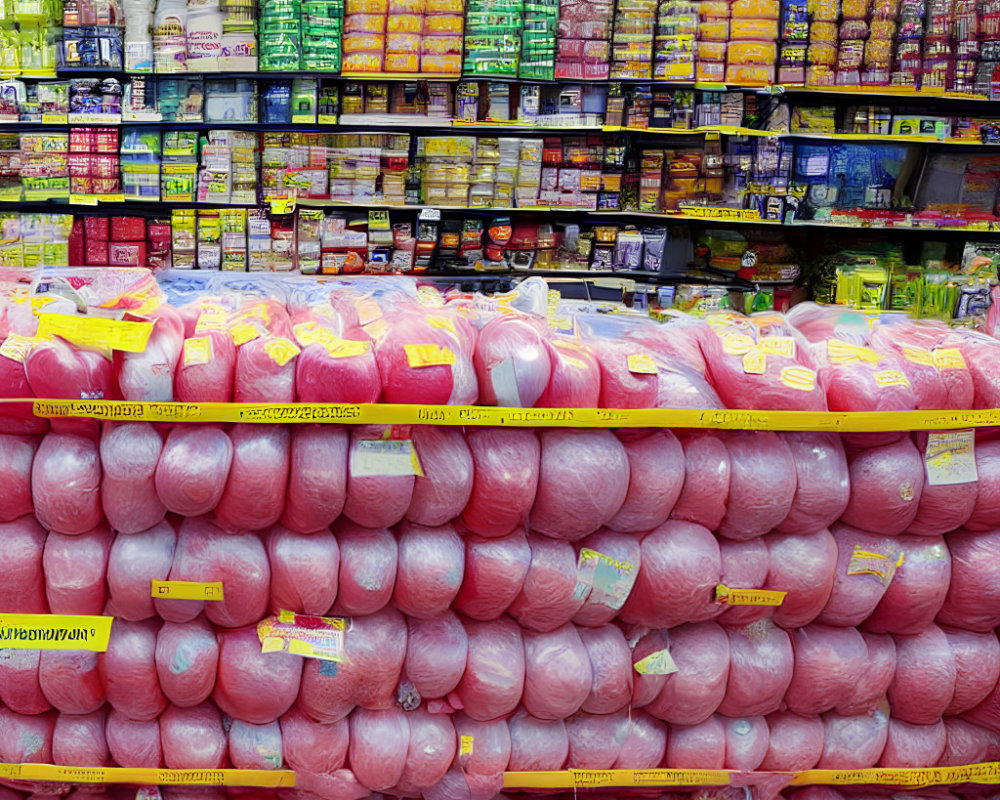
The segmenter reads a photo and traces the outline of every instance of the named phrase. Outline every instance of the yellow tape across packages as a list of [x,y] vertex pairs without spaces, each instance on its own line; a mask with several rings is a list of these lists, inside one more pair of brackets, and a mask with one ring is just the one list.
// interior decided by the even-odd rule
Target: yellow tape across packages
[[295,787],[295,773],[287,770],[250,770],[228,769],[204,770],[182,770],[147,768],[91,767],[72,767],[43,764],[0,764],[0,778],[16,780],[96,784],[188,785],[265,787],[270,788]]
[[224,600],[223,583],[217,582],[168,581],[153,579],[151,583],[151,594],[152,598],[220,601]]
[[[276,404],[207,403],[156,403],[98,400],[39,399],[32,402],[34,415],[47,418],[80,417],[117,421],[249,423],[328,423],[400,425],[426,424],[466,426],[565,427],[653,427],[793,431],[861,432],[937,430],[1000,426],[1000,409],[886,412],[827,412],[667,409],[532,409],[474,406],[432,406],[401,404],[330,404],[308,403]],[[16,399],[1,399],[0,403],[26,403]]]
[[885,785],[915,788],[939,785],[970,783],[1000,785],[1000,762],[984,762],[976,764],[947,767],[915,768],[877,768],[853,770],[808,770],[796,773],[791,778],[791,785]]
[[575,770],[530,772],[505,772],[504,777],[504,789],[534,788],[557,789],[582,788],[656,786],[717,786],[729,784],[731,772],[723,770],[667,769],[645,769]]
[[0,648],[31,649],[73,649],[103,652],[107,649],[113,617],[104,616],[34,614],[5,614],[0,614]]

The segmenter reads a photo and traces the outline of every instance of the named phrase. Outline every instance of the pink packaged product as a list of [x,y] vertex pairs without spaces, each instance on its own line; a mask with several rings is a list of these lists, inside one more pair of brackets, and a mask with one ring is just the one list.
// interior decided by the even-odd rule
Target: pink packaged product
[[146,266],[146,244],[144,240],[136,242],[111,242],[108,246],[108,263],[112,266]]
[[167,269],[170,264],[171,242],[171,226],[168,222],[150,221],[147,230],[147,266],[154,270],[160,270]]

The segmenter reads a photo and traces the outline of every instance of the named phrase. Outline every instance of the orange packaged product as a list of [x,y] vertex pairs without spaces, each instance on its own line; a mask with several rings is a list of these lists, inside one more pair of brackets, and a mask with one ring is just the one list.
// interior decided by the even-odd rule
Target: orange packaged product
[[778,20],[780,15],[780,0],[734,0],[731,10],[731,14],[734,19],[740,17],[747,18],[770,19]]
[[418,52],[410,53],[394,53],[390,52],[385,54],[385,71],[390,72],[418,72],[420,68],[420,58]]
[[460,15],[448,14],[430,14],[424,18],[424,33],[438,35],[461,35],[463,31],[464,18]]
[[388,0],[388,13],[393,15],[400,14],[424,14],[426,9],[426,4],[425,0]]
[[836,45],[823,42],[818,42],[809,44],[807,53],[807,57],[810,64],[832,67],[836,64],[838,49]]
[[810,27],[809,34],[809,39],[811,43],[834,43],[838,41],[838,25],[833,22],[813,22]]
[[869,0],[842,0],[841,5],[841,14],[844,19],[865,19],[868,15]]
[[346,0],[345,5],[345,15],[362,14],[384,14],[388,13],[388,0]]
[[839,0],[807,0],[807,9],[813,23],[818,22],[835,22],[839,19],[840,13],[840,5]]
[[441,36],[426,36],[422,37],[420,48],[422,55],[447,55],[462,54],[463,42],[463,36],[443,35]]
[[765,64],[729,65],[726,72],[726,82],[745,85],[770,84],[774,82],[775,69],[773,63],[769,65]]
[[387,35],[385,48],[387,53],[400,53],[419,52],[422,37],[418,34],[406,33],[392,33]]
[[720,82],[724,80],[725,72],[725,63],[713,61],[699,61],[696,64],[696,81],[709,82]]
[[462,62],[462,58],[461,54],[438,55],[424,54],[421,58],[421,70],[423,73],[439,75],[457,75],[461,73]]
[[344,35],[342,45],[344,53],[377,52],[382,52],[385,48],[386,37],[384,35],[356,33],[349,33]]
[[729,39],[729,19],[722,19],[714,18],[709,20],[703,20],[699,26],[699,38],[703,40],[727,42]]
[[806,85],[811,86],[829,86],[835,84],[836,74],[835,70],[831,67],[826,65],[815,65],[807,67],[806,73]]
[[426,12],[430,14],[441,13],[446,13],[464,15],[465,11],[465,7],[464,0],[426,0]]
[[387,31],[391,33],[421,33],[423,30],[424,17],[422,15],[406,14],[393,15],[388,18]]
[[366,72],[370,73],[383,71],[383,54],[381,51],[377,52],[356,52],[348,53],[345,48],[342,63],[342,72]]
[[726,58],[727,42],[703,41],[697,42],[697,58],[706,61],[724,61]]
[[777,46],[776,42],[754,41],[730,41],[728,49],[728,66],[774,64],[777,56]]
[[760,40],[777,40],[778,34],[778,19],[741,19],[733,18],[730,23],[730,40],[741,40],[745,39]]

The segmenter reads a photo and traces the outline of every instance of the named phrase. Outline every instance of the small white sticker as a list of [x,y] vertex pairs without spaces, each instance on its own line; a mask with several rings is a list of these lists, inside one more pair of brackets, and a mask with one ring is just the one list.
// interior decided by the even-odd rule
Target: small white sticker
[[[602,604],[612,609],[620,609],[626,601],[634,583],[635,573],[634,565],[627,561],[621,561],[587,548],[581,548],[578,561],[578,580],[575,597],[587,596],[589,601]],[[589,594],[585,591],[590,586]]]
[[351,477],[395,476],[424,475],[412,440],[360,440],[351,447],[350,466]]
[[497,399],[497,405],[503,407],[522,407],[517,384],[515,364],[513,358],[508,358],[490,370],[490,376],[493,389]]
[[978,482],[974,450],[975,433],[971,430],[929,433],[925,453],[925,463],[928,486],[952,485]]

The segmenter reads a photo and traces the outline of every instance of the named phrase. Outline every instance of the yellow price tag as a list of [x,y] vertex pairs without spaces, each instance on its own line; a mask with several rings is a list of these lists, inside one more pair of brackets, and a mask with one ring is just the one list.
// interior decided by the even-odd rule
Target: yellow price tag
[[0,355],[16,362],[23,363],[28,351],[33,345],[41,340],[37,338],[21,336],[14,333],[10,333],[0,346]]
[[932,352],[921,348],[903,347],[902,352],[904,358],[910,362],[926,366],[935,366]]
[[967,365],[960,350],[956,348],[944,348],[935,350],[933,353],[934,362],[939,370],[960,369],[966,369]]
[[434,344],[405,344],[404,348],[410,368],[418,368],[441,365],[451,365],[456,363],[456,357],[451,349]]
[[755,348],[743,356],[742,362],[744,373],[749,374],[764,374],[766,370],[766,355],[760,350]]
[[435,315],[428,315],[426,318],[429,324],[433,327],[444,330],[447,330],[453,333],[456,333],[456,329],[453,321],[449,318],[445,316]]
[[77,649],[103,653],[107,649],[113,617],[105,616],[30,614],[0,614],[0,648],[29,649]]
[[717,584],[715,591],[715,602],[719,604],[747,606],[780,606],[788,592],[772,590],[731,588],[723,584]]
[[910,384],[904,373],[898,370],[885,370],[873,373],[877,387],[884,388],[894,386],[901,386],[908,387]]
[[461,735],[459,745],[459,755],[473,755],[474,738],[472,735]]
[[212,340],[208,337],[199,337],[195,338],[189,338],[184,341],[183,350],[183,366],[206,364],[212,360],[213,354]]
[[742,355],[748,352],[754,348],[755,344],[754,340],[750,337],[744,334],[735,334],[731,333],[723,336],[723,349],[726,354],[733,355]]
[[248,323],[243,323],[234,326],[229,329],[229,333],[235,344],[239,346],[260,337],[260,334],[256,327]]
[[151,597],[159,599],[173,599],[219,601],[224,600],[223,584],[219,582],[201,582],[152,579],[151,584]]
[[785,367],[782,371],[780,377],[781,382],[790,388],[805,391],[812,391],[816,385],[816,374],[814,371],[804,367]]
[[41,338],[58,336],[78,346],[91,349],[109,348],[126,352],[144,353],[154,324],[147,322],[117,320],[99,317],[78,316],[53,313],[40,313],[38,317],[37,335]]
[[284,366],[293,358],[300,354],[301,350],[296,345],[286,338],[282,337],[278,337],[267,341],[264,346],[264,350],[272,360],[280,366]]
[[640,674],[655,675],[665,675],[675,673],[678,669],[671,655],[667,649],[663,649],[653,653],[638,661],[634,665],[635,671]]
[[653,375],[658,374],[658,368],[652,356],[645,354],[631,354],[627,356],[627,365],[629,372],[636,374],[649,374]]
[[761,351],[766,354],[794,358],[796,350],[796,343],[794,337],[766,336],[761,338],[758,345]]
[[127,784],[151,786],[173,785],[226,786],[262,787],[269,788],[295,787],[295,772],[288,770],[193,769],[177,769],[63,766],[44,764],[22,764],[0,763],[0,779],[82,784]]
[[840,363],[852,359],[856,359],[872,363],[877,363],[882,359],[875,351],[869,348],[848,343],[841,340],[833,339],[827,341],[827,351],[828,359],[833,363]]

